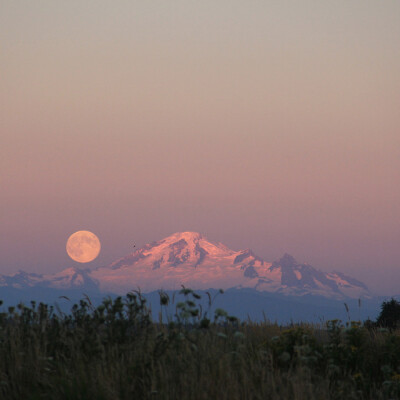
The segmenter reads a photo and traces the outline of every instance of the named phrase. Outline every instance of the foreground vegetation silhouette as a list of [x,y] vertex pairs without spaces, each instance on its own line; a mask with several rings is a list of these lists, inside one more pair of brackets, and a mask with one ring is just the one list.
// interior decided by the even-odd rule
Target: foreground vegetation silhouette
[[395,329],[400,328],[400,302],[393,298],[389,301],[384,301],[381,306],[381,311],[378,317],[376,322],[376,326],[385,327],[389,328],[391,330]]
[[[308,399],[400,399],[400,330],[366,326],[359,321],[342,324],[339,320],[329,321],[325,324],[294,324],[285,327],[266,321],[261,323],[241,322],[220,308],[209,315],[214,298],[208,293],[208,309],[204,311],[199,303],[200,295],[184,287],[181,292],[185,300],[176,304],[166,293],[160,291],[160,303],[163,307],[157,322],[151,319],[151,311],[140,292],[133,292],[115,299],[107,298],[96,308],[87,296],[72,307],[71,313],[66,314],[43,303],[10,307],[0,314],[0,399],[7,399],[205,399]],[[175,311],[173,315],[169,315],[167,310],[173,304]]]

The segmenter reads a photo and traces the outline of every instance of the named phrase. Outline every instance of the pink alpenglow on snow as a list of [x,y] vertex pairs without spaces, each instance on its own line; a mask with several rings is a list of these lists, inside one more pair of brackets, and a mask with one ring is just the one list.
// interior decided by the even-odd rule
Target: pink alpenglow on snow
[[307,264],[300,264],[287,253],[280,259],[271,263],[265,261],[253,253],[250,249],[235,251],[218,242],[209,241],[204,235],[194,232],[180,232],[167,237],[159,241],[147,244],[134,252],[106,266],[91,269],[68,268],[58,273],[43,275],[20,272],[12,276],[0,276],[0,286],[8,286],[19,288],[38,286],[62,289],[81,289],[94,288],[104,292],[111,292],[123,294],[138,288],[143,292],[149,292],[161,289],[168,290],[179,290],[182,285],[195,289],[209,289],[250,288],[259,291],[296,295],[311,294],[340,299],[347,297],[360,298],[370,297],[370,292],[364,284],[339,272],[327,273],[318,270]]
[[143,247],[105,267],[98,268],[91,272],[91,277],[98,282],[102,290],[121,292],[139,288],[145,292],[160,289],[180,289],[182,285],[195,289],[223,288],[253,288],[260,291],[277,292],[288,294],[302,294],[309,293],[338,298],[347,296],[355,298],[369,296],[369,290],[365,285],[340,273],[325,273],[317,270],[309,265],[297,263],[291,255],[286,255],[278,261],[271,263],[263,260],[254,254],[250,249],[235,251],[218,242],[211,242],[204,235],[194,232],[180,232],[167,237],[159,241],[148,244]]

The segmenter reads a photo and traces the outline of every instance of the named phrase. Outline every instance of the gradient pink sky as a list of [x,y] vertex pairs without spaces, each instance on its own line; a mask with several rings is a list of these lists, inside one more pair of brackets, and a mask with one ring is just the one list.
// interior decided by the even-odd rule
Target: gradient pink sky
[[392,295],[400,290],[400,2],[331,1],[126,1],[52,1],[3,1],[0,5],[0,273],[14,273],[20,268],[30,272],[55,272],[75,264],[65,253],[65,242],[72,232],[83,229],[95,232],[103,243],[100,257],[87,266],[104,265],[132,251],[133,242],[138,246],[178,231],[198,231],[235,249],[249,248],[269,262],[288,252],[300,260],[326,271],[335,269],[357,277],[376,291]]

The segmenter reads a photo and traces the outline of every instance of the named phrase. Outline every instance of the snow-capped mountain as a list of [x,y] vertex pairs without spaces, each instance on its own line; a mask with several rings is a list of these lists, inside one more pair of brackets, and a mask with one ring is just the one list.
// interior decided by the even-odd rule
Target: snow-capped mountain
[[252,288],[260,291],[264,291],[295,295],[313,294],[336,298],[349,297],[357,298],[370,296],[368,288],[362,283],[341,273],[325,273],[316,269],[309,265],[297,263],[294,258],[286,254],[278,261],[268,263],[257,256],[249,249],[238,251],[231,250],[221,243],[211,242],[204,236],[195,232],[183,232],[174,234],[160,241],[148,244],[129,255],[116,261],[109,266],[96,269],[89,275],[99,283],[101,290],[123,292],[140,287],[143,292],[160,289],[180,289],[182,285],[196,289],[223,288]]
[[370,297],[370,292],[364,284],[339,272],[326,273],[318,270],[307,264],[300,264],[291,256],[286,254],[279,260],[270,264],[254,254],[250,249],[235,251],[218,242],[209,241],[205,236],[195,232],[179,232],[157,242],[150,243],[107,266],[97,268],[93,270],[70,268],[53,275],[29,274],[22,272],[10,277],[0,275],[0,286],[24,287],[41,286],[64,289],[77,288],[97,288],[102,291],[124,294],[129,291],[140,288],[144,293],[160,289],[180,289],[182,285],[195,289],[211,289],[248,288],[262,291],[293,295],[302,295],[311,294],[340,299],[345,297],[360,298]]
[[10,287],[20,289],[35,287],[42,287],[58,289],[63,289],[98,288],[98,284],[89,277],[90,271],[87,269],[68,268],[56,274],[41,274],[29,273],[22,271],[20,271],[12,276],[0,275],[0,287]]

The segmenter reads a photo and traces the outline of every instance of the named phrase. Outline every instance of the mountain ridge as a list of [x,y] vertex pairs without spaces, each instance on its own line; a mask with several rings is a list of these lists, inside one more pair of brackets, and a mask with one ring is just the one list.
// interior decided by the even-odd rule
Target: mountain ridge
[[21,271],[11,276],[0,275],[0,285],[18,288],[38,286],[63,289],[79,288],[83,289],[90,288],[105,292],[125,293],[139,287],[144,293],[159,289],[168,290],[177,290],[183,285],[196,289],[219,289],[242,288],[253,289],[257,291],[299,296],[315,295],[338,299],[351,298],[370,298],[371,293],[365,284],[341,272],[323,272],[307,264],[300,264],[291,255],[287,254],[272,263],[265,261],[250,249],[235,251],[221,243],[208,240],[205,235],[190,231],[175,233],[161,240],[149,243],[106,266],[102,266],[91,270],[71,267],[55,274],[31,274]]

